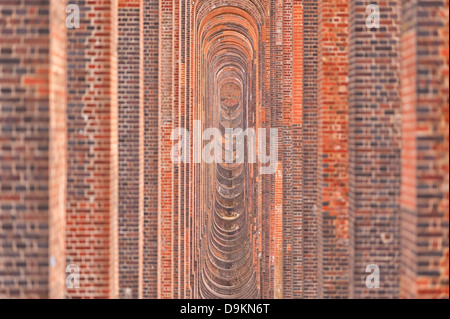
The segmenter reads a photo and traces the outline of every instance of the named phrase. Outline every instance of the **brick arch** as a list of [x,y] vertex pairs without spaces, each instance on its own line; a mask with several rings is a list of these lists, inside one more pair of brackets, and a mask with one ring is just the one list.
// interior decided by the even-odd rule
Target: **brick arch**
[[[396,0],[381,6],[381,28],[375,31],[365,27],[367,0],[127,0],[81,1],[44,0],[40,1],[1,1],[0,8],[4,30],[0,44],[0,151],[0,298],[225,298],[236,297],[293,298],[448,298],[448,0],[429,4]],[[172,132],[175,127],[187,130],[192,140],[204,127],[240,125],[244,118],[246,127],[279,129],[280,146],[275,174],[261,177],[259,164],[225,165],[195,163],[195,147],[190,148],[189,163],[171,163]],[[80,30],[65,28],[67,4],[79,3],[82,12]],[[381,289],[368,289],[365,282],[367,265],[376,263],[381,271]],[[80,289],[65,286],[66,268],[81,271]],[[231,101],[222,101],[221,91],[232,82],[236,85]],[[221,147],[235,152],[236,144],[224,146],[221,139]]]
[[218,70],[217,79],[218,87],[220,87],[226,82],[235,83],[233,84],[238,85],[241,90],[243,89],[243,77],[241,73],[237,71],[237,67],[232,65],[225,65],[219,72]]
[[196,15],[197,23],[201,22],[212,12],[216,10],[219,12],[230,12],[234,13],[238,11],[243,12],[248,16],[252,17],[256,21],[258,25],[263,25],[265,20],[266,6],[265,2],[258,0],[254,1],[250,0],[198,0],[194,6],[194,10]]
[[197,28],[199,34],[204,33],[204,30],[208,30],[219,24],[220,24],[222,29],[226,29],[233,25],[237,25],[241,27],[247,27],[246,29],[251,35],[255,40],[261,32],[261,25],[255,21],[254,17],[253,17],[243,10],[238,8],[222,7],[213,10],[206,15]]
[[[259,18],[246,11],[250,8],[235,7],[229,1],[227,6],[220,6],[221,1],[206,14],[202,15],[205,5],[199,4],[196,13],[199,22],[196,31],[198,35],[197,56],[201,73],[199,80],[198,92],[203,96],[198,107],[204,110],[203,119],[204,127],[219,127],[225,132],[226,125],[234,125],[245,130],[247,125],[254,124],[249,119],[249,112],[255,112],[255,108],[248,108],[254,103],[249,93],[259,80],[255,71],[258,60],[260,44],[261,21],[257,22]],[[247,192],[253,180],[248,163],[232,165],[216,163],[213,167],[206,167],[202,165],[201,170],[212,183],[214,191],[205,190],[204,195],[212,205],[206,208],[204,233],[208,241],[199,244],[200,249],[201,273],[197,281],[199,296],[205,298],[254,298],[260,295],[259,288],[259,281],[253,233],[252,208],[247,199]],[[237,105],[230,108],[222,104],[220,97],[222,88],[225,83],[234,83],[239,90],[241,99]],[[230,150],[236,156],[237,145],[235,143]],[[222,144],[222,149],[227,150],[229,146]]]
[[254,56],[254,50],[250,43],[248,42],[246,37],[241,34],[233,31],[229,31],[224,34],[217,35],[206,44],[205,47],[208,57],[217,55],[216,51],[221,48],[226,48],[230,50],[240,49],[239,51],[246,56],[249,61],[253,60]]
[[197,32],[199,33],[200,45],[203,49],[204,42],[211,42],[214,37],[217,37],[217,33],[222,34],[228,31],[234,31],[240,34],[240,37],[251,43],[253,50],[259,50],[258,46],[260,42],[260,31],[253,18],[244,11],[240,9],[223,7],[221,8],[212,10],[200,25]]

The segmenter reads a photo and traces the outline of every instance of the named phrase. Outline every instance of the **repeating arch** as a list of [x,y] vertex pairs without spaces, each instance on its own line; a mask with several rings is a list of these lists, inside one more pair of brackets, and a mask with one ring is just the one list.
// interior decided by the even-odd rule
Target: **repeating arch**
[[195,12],[197,23],[195,36],[198,40],[196,57],[198,61],[199,81],[198,92],[199,98],[199,109],[204,109],[206,114],[204,119],[205,127],[219,127],[224,137],[221,144],[223,159],[223,163],[216,163],[213,168],[205,168],[213,178],[214,191],[207,193],[213,204],[207,209],[206,240],[201,243],[201,276],[199,276],[199,295],[204,298],[255,298],[260,296],[252,231],[253,227],[251,218],[252,208],[248,201],[248,186],[250,182],[249,166],[247,162],[229,164],[225,162],[227,154],[231,153],[234,162],[238,161],[237,140],[233,139],[232,145],[226,145],[225,133],[227,129],[246,129],[253,124],[254,115],[248,116],[256,110],[248,107],[255,104],[252,91],[259,81],[257,71],[259,64],[259,54],[264,13],[261,1],[198,1],[195,5]]

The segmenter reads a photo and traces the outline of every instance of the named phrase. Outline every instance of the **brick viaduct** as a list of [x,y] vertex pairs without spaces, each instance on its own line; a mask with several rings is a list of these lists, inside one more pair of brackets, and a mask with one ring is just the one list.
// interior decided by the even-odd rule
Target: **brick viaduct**
[[[4,0],[0,2],[0,298],[123,298],[126,294],[139,298],[449,298],[449,281],[449,101],[448,0],[375,1],[380,9],[380,28],[366,28],[368,0]],[[193,158],[203,150],[192,149],[189,163],[172,163],[172,129],[188,129],[191,140],[208,128],[279,128],[279,155],[275,174],[260,175],[261,164],[195,164]],[[79,29],[66,29],[66,5],[77,4],[81,12]],[[381,289],[366,288],[367,265],[378,264],[381,274]],[[75,264],[80,270],[80,288],[66,288],[66,266]],[[220,146],[235,155],[237,143]]]

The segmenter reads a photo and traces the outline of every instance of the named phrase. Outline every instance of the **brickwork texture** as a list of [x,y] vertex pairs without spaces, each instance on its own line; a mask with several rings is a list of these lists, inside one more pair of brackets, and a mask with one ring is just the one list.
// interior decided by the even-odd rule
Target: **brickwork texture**
[[[449,298],[449,0],[397,1],[337,0],[1,0],[0,5],[0,298],[143,299],[257,298],[270,299]],[[273,148],[270,134],[263,135],[262,129],[278,129],[277,158],[271,162],[272,174],[263,174],[269,163],[262,162]],[[236,138],[226,141],[228,129],[247,131],[243,144]],[[177,144],[187,152],[180,163],[173,160]],[[251,150],[266,146],[253,163]],[[217,156],[211,164],[203,161],[202,154]],[[201,133],[215,127],[210,137]],[[224,163],[229,154],[236,163]],[[181,140],[173,130],[185,133]]]

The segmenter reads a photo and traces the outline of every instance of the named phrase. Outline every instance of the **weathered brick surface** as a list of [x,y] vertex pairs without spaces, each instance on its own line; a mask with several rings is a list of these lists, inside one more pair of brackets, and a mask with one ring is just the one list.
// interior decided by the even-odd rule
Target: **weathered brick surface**
[[268,127],[281,129],[283,133],[279,141],[279,166],[277,166],[277,174],[271,177],[273,185],[269,184],[270,201],[270,253],[271,281],[270,285],[269,296],[271,298],[279,299],[283,298],[283,242],[283,216],[284,212],[283,189],[283,174],[279,171],[283,169],[284,163],[283,153],[284,149],[284,137],[287,132],[283,130],[282,124],[283,118],[283,0],[272,0],[270,3],[270,42],[268,43],[270,50],[269,60],[270,64],[269,72],[270,76],[268,80],[270,84],[270,106],[269,110],[270,118],[270,123]]
[[65,145],[66,141],[65,106],[66,38],[64,32],[65,5],[55,0],[39,1],[8,1],[1,3],[0,30],[1,37],[0,48],[0,223],[0,298],[60,298],[64,296],[64,283],[65,261],[64,247],[65,209]]
[[67,263],[77,265],[81,269],[80,289],[67,289],[68,298],[118,298],[118,142],[118,91],[117,59],[118,1],[110,0],[98,3],[90,1],[70,1],[79,5],[81,13],[80,29],[68,29],[68,159],[67,190]]
[[144,198],[143,257],[143,298],[157,298],[157,259],[158,231],[157,227],[158,215],[158,132],[158,100],[159,74],[158,70],[159,52],[159,0],[145,0],[143,5],[144,15],[144,75],[144,172]]
[[[372,2],[351,0],[349,4],[349,119],[349,148],[350,248],[350,297],[395,298],[399,296],[400,239],[400,186],[401,116],[400,83],[400,2],[379,3],[381,18],[379,29],[366,27],[366,7]],[[366,284],[366,267],[373,264],[380,268],[380,289],[367,289]]]
[[158,194],[158,298],[170,299],[173,298],[174,286],[173,275],[174,277],[173,264],[173,230],[174,198],[177,194],[173,194],[173,163],[171,159],[171,153],[172,145],[171,136],[173,127],[173,69],[174,65],[173,56],[173,27],[173,10],[174,0],[160,0],[160,28],[159,39],[160,43],[159,60],[159,83],[160,87],[159,104],[159,147],[158,152],[159,156],[158,169],[159,183]]
[[281,125],[283,133],[282,161],[283,189],[283,226],[282,230],[283,244],[283,298],[288,299],[293,299],[293,215],[292,190],[294,182],[292,174],[293,160],[293,139],[292,135],[293,109],[293,51],[294,47],[293,38],[294,36],[293,31],[294,11],[293,0],[285,0],[283,3],[283,80],[282,88],[283,96],[283,115]]
[[67,36],[65,28],[65,16],[63,13],[65,10],[65,3],[57,0],[52,0],[50,3],[50,50],[49,99],[50,105],[49,109],[50,113],[49,134],[50,138],[49,153],[49,199],[50,203],[49,238],[50,271],[49,278],[49,298],[63,298],[65,291],[65,270],[66,266],[65,259],[66,208],[65,210],[66,196],[67,152],[67,91],[66,87],[67,79]]
[[449,295],[448,279],[449,250],[448,175],[448,147],[449,143],[448,126],[449,113],[448,86],[449,59],[448,50],[448,30],[449,18],[448,13],[449,1],[426,1],[422,3],[403,1],[402,42],[402,107],[403,117],[402,174],[402,192],[401,196],[402,216],[402,252],[401,297],[408,298],[445,298]]
[[[273,269],[271,266],[273,259],[270,254],[271,236],[270,212],[273,211],[274,193],[273,191],[275,183],[273,176],[270,175],[261,177],[261,188],[262,231],[262,241],[261,286],[261,294],[264,299],[273,298],[274,292],[274,287]],[[267,128],[271,127],[271,123],[272,119],[271,112],[272,97],[270,75],[270,67],[272,62],[271,55],[272,57],[271,51],[272,49],[270,45],[266,45],[263,53],[264,63],[263,67],[265,71],[263,75],[264,80],[263,85],[262,126]],[[266,27],[262,30],[264,31],[263,38],[266,41],[271,38],[270,15],[266,15],[265,22]],[[268,10],[269,2],[266,5],[266,10]]]
[[[69,0],[3,0],[0,5],[0,298],[231,298],[448,298],[448,0],[377,2],[382,14],[380,29],[366,28],[367,7],[372,1],[317,0]],[[279,128],[279,151],[275,174],[260,175],[261,163],[225,168],[193,160],[208,142],[193,150],[193,136],[200,138],[203,129],[222,126],[234,101],[243,107],[233,115],[244,120],[231,126],[245,128]],[[182,127],[190,131],[190,163],[172,164],[172,128]],[[76,4],[81,8],[81,29],[65,29],[65,5]],[[81,288],[65,290],[65,267],[71,263],[81,267]],[[380,266],[381,289],[366,288],[366,266],[373,264]],[[242,176],[223,177],[242,168]],[[202,122],[195,132],[194,120]],[[236,215],[240,220],[224,220]]]
[[303,232],[302,213],[302,149],[301,145],[302,139],[302,128],[303,82],[303,18],[303,5],[301,0],[294,0],[293,16],[293,84],[292,129],[292,176],[293,182],[291,191],[292,203],[292,280],[293,298],[302,298],[303,276],[303,263],[302,236]]
[[348,269],[349,265],[348,206],[348,1],[320,0],[318,9],[319,13],[318,48],[318,142],[318,183],[319,187],[318,198],[318,248],[319,298],[348,298],[349,274]]
[[140,287],[142,287],[142,270],[140,266],[143,260],[143,231],[144,209],[144,176],[143,172],[144,156],[144,137],[143,60],[143,2],[139,0],[119,0],[119,26],[118,51],[119,67],[118,71],[119,81],[118,95],[119,99],[119,229],[119,279],[120,297],[130,293],[126,290],[131,288],[131,297],[138,298]]
[[317,79],[318,75],[318,5],[317,1],[311,0],[303,0],[303,73],[302,136],[302,228],[303,232],[302,236],[303,242],[303,298],[318,298],[318,236],[317,231],[318,197],[317,153],[318,115],[317,113],[318,107],[317,95],[318,91],[318,83]]

